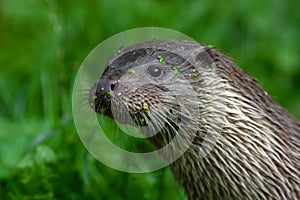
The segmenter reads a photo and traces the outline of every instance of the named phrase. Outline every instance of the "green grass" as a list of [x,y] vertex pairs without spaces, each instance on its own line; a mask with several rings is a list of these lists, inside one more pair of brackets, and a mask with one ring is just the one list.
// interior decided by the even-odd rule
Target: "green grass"
[[300,36],[300,2],[291,0],[283,1],[276,0],[272,1],[263,0],[247,1],[178,1],[135,0],[131,1],[115,0],[85,1],[47,0],[43,1],[33,0],[1,0],[0,5],[0,155],[0,199],[184,199],[182,192],[176,184],[168,168],[145,174],[130,174],[110,169],[96,160],[86,151],[77,134],[72,117],[71,102],[73,84],[77,70],[88,53],[100,42],[113,35],[131,28],[147,26],[159,26],[180,31],[202,43],[212,44],[234,58],[241,67],[256,78],[274,99],[296,117],[300,119]]

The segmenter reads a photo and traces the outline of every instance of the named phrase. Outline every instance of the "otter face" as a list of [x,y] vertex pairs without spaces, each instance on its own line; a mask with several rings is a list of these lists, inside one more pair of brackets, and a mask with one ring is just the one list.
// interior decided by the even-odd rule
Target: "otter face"
[[179,56],[169,52],[149,48],[147,49],[138,49],[124,54],[120,56],[107,65],[106,69],[100,78],[99,78],[90,91],[89,100],[90,105],[97,113],[101,113],[122,123],[133,123],[143,126],[147,125],[156,118],[159,122],[166,119],[159,119],[162,110],[170,112],[176,105],[174,97],[176,91],[171,91],[173,86],[179,75],[179,71],[190,66],[184,59]]
[[[122,50],[109,61],[102,75],[94,84],[90,91],[89,98],[89,103],[95,112],[105,115],[113,119],[122,124],[128,124],[143,127],[146,133],[150,136],[163,131],[169,135],[173,135],[177,133],[179,128],[178,124],[183,123],[184,130],[183,131],[185,135],[190,135],[191,129],[196,131],[199,127],[200,108],[204,106],[203,100],[211,101],[211,98],[207,98],[207,92],[201,90],[202,84],[206,84],[200,79],[204,76],[205,68],[211,70],[208,65],[212,62],[206,51],[198,44],[192,43],[193,46],[185,45],[180,45],[172,42],[164,45],[168,48],[150,47],[143,47],[130,46],[129,49]],[[172,45],[177,48],[171,52]]]

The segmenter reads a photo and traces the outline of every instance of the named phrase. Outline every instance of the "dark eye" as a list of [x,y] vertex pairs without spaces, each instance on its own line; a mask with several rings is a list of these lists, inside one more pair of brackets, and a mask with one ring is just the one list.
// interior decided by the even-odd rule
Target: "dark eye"
[[157,78],[161,76],[163,72],[158,66],[151,66],[148,68],[148,72],[150,75],[151,76],[155,78]]

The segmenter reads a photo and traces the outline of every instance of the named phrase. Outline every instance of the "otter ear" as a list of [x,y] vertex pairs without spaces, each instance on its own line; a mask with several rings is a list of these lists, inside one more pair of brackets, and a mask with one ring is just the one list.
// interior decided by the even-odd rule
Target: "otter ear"
[[209,68],[213,63],[214,65],[216,58],[216,54],[214,53],[214,49],[211,48],[211,47],[199,45],[199,48],[195,49],[194,56],[192,59],[192,63],[195,67],[196,66],[203,68],[205,67]]

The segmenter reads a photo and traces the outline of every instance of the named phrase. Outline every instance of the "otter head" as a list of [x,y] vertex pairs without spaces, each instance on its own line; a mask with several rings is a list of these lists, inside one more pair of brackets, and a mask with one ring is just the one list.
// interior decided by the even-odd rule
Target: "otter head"
[[148,137],[152,136],[159,132],[164,132],[162,139],[168,142],[178,131],[180,127],[179,124],[183,124],[183,135],[191,135],[192,130],[199,131],[199,120],[200,109],[212,99],[206,90],[208,84],[212,84],[204,81],[205,74],[213,70],[211,65],[213,62],[207,51],[208,46],[202,46],[196,43],[185,41],[176,42],[176,41],[157,40],[137,44],[121,49],[108,63],[103,73],[90,90],[89,101],[91,107],[97,112],[105,115],[123,124],[129,124],[139,126]]

